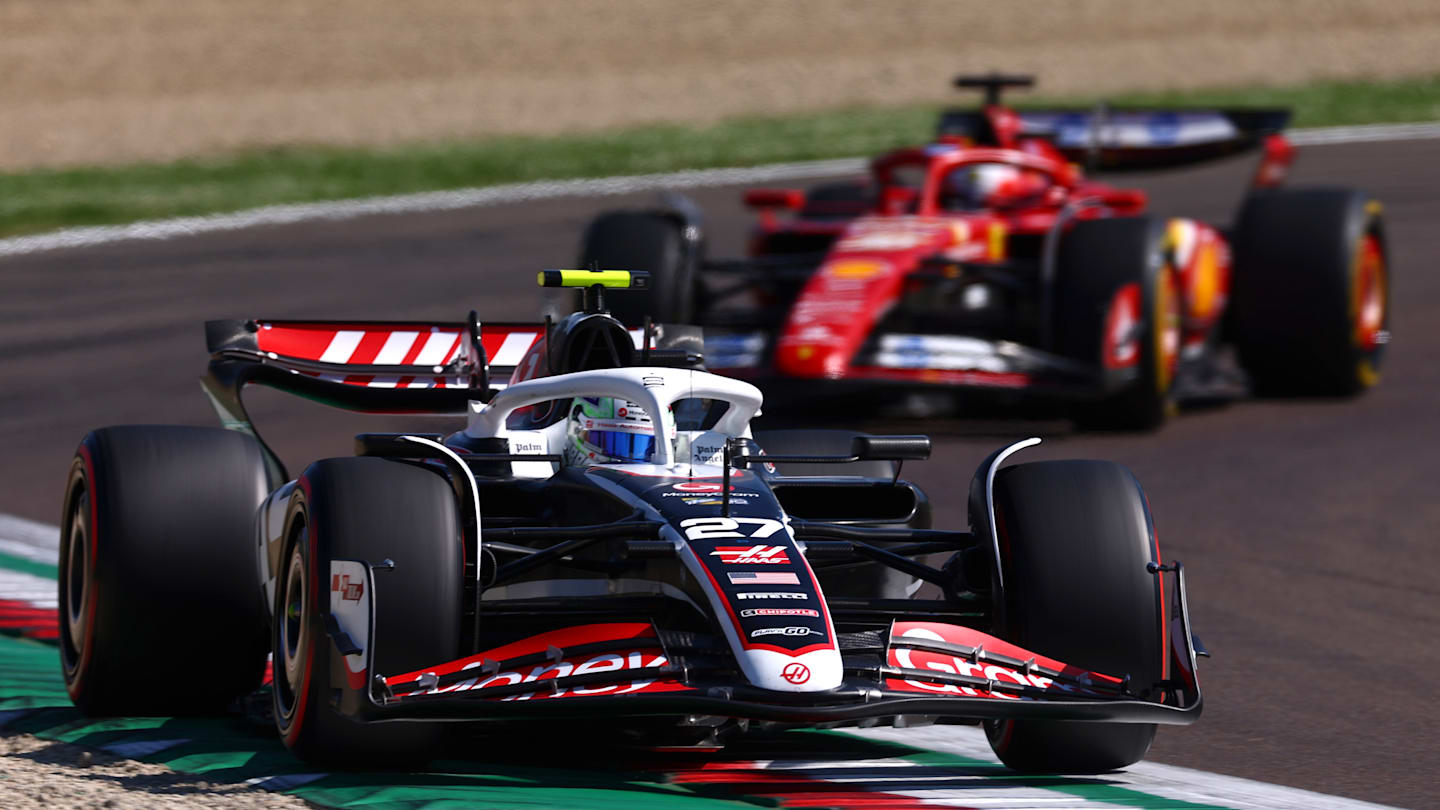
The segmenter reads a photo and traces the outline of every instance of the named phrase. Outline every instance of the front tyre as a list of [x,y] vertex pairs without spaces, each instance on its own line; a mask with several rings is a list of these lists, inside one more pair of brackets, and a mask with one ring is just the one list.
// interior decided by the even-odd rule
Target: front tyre
[[[277,728],[286,745],[307,762],[350,768],[402,768],[422,766],[439,748],[441,724],[412,722],[362,724],[346,717],[366,704],[370,676],[399,674],[457,659],[461,654],[462,584],[462,536],[453,492],[444,478],[428,467],[401,462],[365,457],[322,460],[311,465],[298,481],[289,509],[287,545],[277,582],[272,636],[274,672],[273,702]],[[326,629],[325,615],[345,596],[331,594],[341,583],[336,567],[355,560],[373,564],[392,559],[395,568],[376,572],[373,592],[356,594],[373,601],[375,614],[374,673],[354,670],[359,658],[342,656]]]
[[[1003,571],[1003,597],[995,606],[1000,636],[1025,648],[1083,668],[1120,677],[1127,675],[1140,697],[1165,678],[1167,656],[1163,582],[1146,565],[1160,560],[1146,498],[1130,471],[1112,462],[1076,460],[1038,462],[1002,468],[995,477],[994,497]],[[1038,720],[1005,720],[989,722],[985,728],[993,750],[1008,767],[1025,772],[1096,773],[1123,768],[1143,758],[1155,735],[1156,725]]]
[[260,686],[266,657],[264,609],[255,553],[254,518],[268,488],[261,448],[253,437],[223,429],[171,426],[117,426],[92,431],[81,442],[71,466],[64,503],[59,561],[60,655],[67,692],[79,710],[88,715],[165,715],[216,712]]

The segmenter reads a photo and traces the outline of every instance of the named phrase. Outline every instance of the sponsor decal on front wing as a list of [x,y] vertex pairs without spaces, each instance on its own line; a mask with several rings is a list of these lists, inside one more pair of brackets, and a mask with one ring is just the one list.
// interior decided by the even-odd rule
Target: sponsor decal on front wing
[[[464,693],[511,685],[536,683],[538,691],[497,698],[506,701],[679,691],[690,689],[669,675],[656,672],[670,663],[661,649],[652,626],[640,622],[585,625],[547,632],[448,663],[390,678],[390,682],[403,685],[397,691],[398,695],[419,694],[418,690],[407,692],[403,687],[417,677],[425,673],[440,675],[475,670],[472,678],[426,690],[422,694]],[[550,650],[605,640],[633,640],[633,647],[594,655],[579,655],[496,671],[483,671],[487,665]],[[616,681],[554,689],[542,688],[547,681],[578,675],[610,672],[616,673]]]
[[[891,646],[886,657],[890,665],[908,669],[970,676],[996,682],[1076,694],[1099,694],[1031,672],[1022,672],[1010,667],[946,653],[895,646]],[[1028,660],[1078,679],[1099,684],[1107,682],[1118,685],[1120,680],[1107,675],[1091,672],[1039,655],[971,628],[928,622],[894,622],[891,639],[912,639],[978,648],[1021,660]],[[887,678],[885,683],[888,688],[901,691],[1014,700],[1024,699],[1020,695],[954,684],[912,679]]]

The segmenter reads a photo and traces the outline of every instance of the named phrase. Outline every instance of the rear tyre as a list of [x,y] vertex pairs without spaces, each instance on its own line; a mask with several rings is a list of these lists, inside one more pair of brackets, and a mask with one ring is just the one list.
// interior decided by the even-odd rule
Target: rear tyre
[[1376,384],[1389,335],[1388,259],[1379,204],[1359,192],[1346,189],[1313,188],[1266,191],[1252,195],[1242,209],[1236,229],[1234,287],[1229,326],[1243,366],[1250,375],[1257,394],[1353,396]]
[[[217,712],[260,686],[266,659],[265,616],[255,548],[254,514],[268,491],[261,449],[253,437],[222,429],[168,426],[117,426],[92,431],[82,440],[70,470],[61,529],[59,580],[61,665],[68,693],[79,710],[88,715],[166,715]],[[195,644],[204,642],[203,658],[195,655]]]
[[1118,389],[1100,401],[1078,407],[1073,416],[1083,429],[1154,430],[1174,412],[1173,384],[1179,356],[1181,304],[1177,274],[1165,256],[1163,223],[1144,217],[1080,221],[1062,238],[1054,298],[1054,345],[1057,353],[1101,370],[1107,386]]
[[629,327],[641,327],[647,314],[655,323],[688,323],[694,314],[695,284],[692,263],[687,256],[683,227],[673,218],[653,212],[617,211],[602,214],[592,221],[583,238],[579,266],[587,268],[593,264],[602,269],[618,269],[649,272],[650,288],[645,291],[622,292],[607,296],[606,301],[611,314]]
[[[1102,461],[1075,460],[1038,462],[1002,468],[996,475],[994,493],[1002,559],[1004,597],[995,605],[1000,636],[1027,649],[1084,668],[1121,677],[1129,675],[1132,688],[1141,694],[1165,678],[1166,649],[1163,584],[1146,566],[1160,560],[1146,499],[1135,477],[1121,465]],[[1155,725],[1029,720],[1005,720],[988,722],[986,729],[993,750],[1008,767],[1027,772],[1097,773],[1125,767],[1144,758],[1156,731]]]
[[[460,527],[453,492],[443,477],[420,465],[364,457],[322,460],[311,465],[300,478],[289,506],[287,547],[276,586],[273,630],[274,716],[283,741],[301,758],[314,763],[347,768],[406,768],[422,766],[437,750],[443,726],[431,722],[360,724],[340,713],[366,705],[369,676],[396,675],[459,658],[463,568]],[[373,564],[391,558],[395,568],[377,573],[371,598],[375,607],[375,673],[353,672],[327,633],[323,616],[332,611],[332,560],[358,560]]]

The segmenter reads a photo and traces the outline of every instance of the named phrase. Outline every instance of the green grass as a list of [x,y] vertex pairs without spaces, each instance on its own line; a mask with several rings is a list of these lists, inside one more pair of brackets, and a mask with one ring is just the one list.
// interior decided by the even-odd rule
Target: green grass
[[[543,179],[592,177],[865,155],[928,138],[941,105],[919,105],[891,108],[859,108],[775,117],[741,118],[706,127],[656,125],[592,134],[551,137],[500,137],[382,149],[295,147],[248,152],[224,158],[128,166],[41,170],[0,175],[0,236],[31,233],[69,226],[103,224],[239,210],[257,206],[450,189]],[[1121,95],[1109,99],[1116,104],[1163,105],[1285,105],[1295,109],[1295,127],[1440,119],[1440,76],[1420,79],[1377,83],[1331,82],[1284,88],[1253,88]],[[1029,106],[1090,103],[1090,98],[1030,98],[1018,93],[1012,98]]]

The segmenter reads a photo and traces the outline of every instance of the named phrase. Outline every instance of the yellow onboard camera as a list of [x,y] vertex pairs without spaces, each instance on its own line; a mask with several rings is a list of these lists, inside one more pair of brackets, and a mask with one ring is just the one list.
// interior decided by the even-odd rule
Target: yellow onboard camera
[[621,270],[579,269],[551,269],[538,272],[538,283],[540,287],[553,288],[565,287],[572,288],[587,288],[597,286],[608,288],[631,289],[645,289],[649,287],[650,273]]

